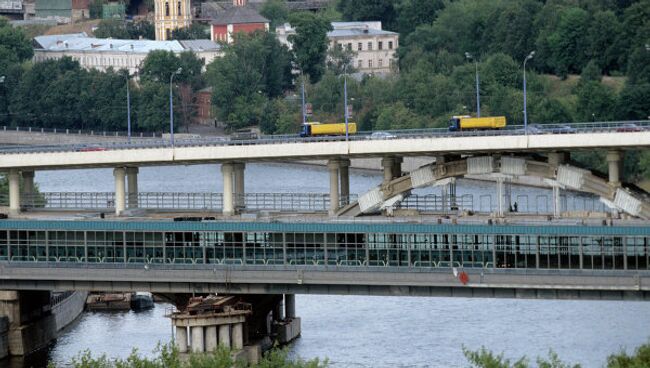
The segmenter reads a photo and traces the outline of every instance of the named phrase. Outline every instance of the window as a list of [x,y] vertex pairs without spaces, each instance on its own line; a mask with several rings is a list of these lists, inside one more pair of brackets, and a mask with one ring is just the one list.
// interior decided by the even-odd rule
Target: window
[[389,41],[388,43],[388,47],[389,49],[393,49],[393,41]]
[[384,60],[380,59],[378,61],[378,67],[382,68],[381,67],[383,66],[383,61]]
[[358,62],[358,68],[362,68],[363,64],[363,63],[362,59],[359,59]]
[[347,50],[351,51],[352,49],[352,43],[347,43]]
[[372,42],[368,42],[368,50],[372,50],[373,49]]
[[170,40],[171,38],[171,30],[169,29],[167,29],[165,30],[166,34],[166,40]]
[[167,1],[165,4],[165,16],[169,16],[170,14],[170,9],[169,4]]
[[178,1],[177,6],[177,15],[181,15],[182,14],[181,9],[181,1]]
[[358,44],[358,51],[362,51],[362,44],[360,41]]
[[378,50],[382,50],[383,48],[383,43],[384,42],[380,41],[378,43]]
[[338,50],[342,50],[343,48],[343,44],[341,43],[337,43],[337,46]]
[[368,67],[371,68],[373,67],[373,64],[372,60],[368,60]]

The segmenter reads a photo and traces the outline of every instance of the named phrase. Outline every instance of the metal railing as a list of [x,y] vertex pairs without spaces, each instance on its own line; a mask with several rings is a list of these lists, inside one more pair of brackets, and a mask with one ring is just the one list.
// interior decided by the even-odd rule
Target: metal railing
[[[100,130],[78,129],[47,128],[12,126],[2,126],[1,128],[3,132],[16,132],[39,133],[73,135],[101,136],[106,137],[128,137],[128,131],[106,131]],[[151,132],[132,132],[131,137],[161,137],[161,133]]]
[[[604,122],[560,124],[545,124],[538,127],[529,125],[527,132],[522,125],[511,125],[499,130],[475,130],[451,132],[445,128],[438,128],[389,131],[393,136],[386,140],[405,139],[458,137],[473,136],[510,136],[556,134],[569,134],[607,132],[613,133],[645,132],[650,130],[650,121],[644,120],[630,121]],[[91,145],[69,144],[37,146],[4,147],[0,149],[0,154],[32,153],[41,152],[81,152],[88,151],[157,148],[171,148],[170,140],[161,138],[124,142],[120,141],[99,143]],[[256,139],[234,140],[222,137],[180,138],[175,140],[174,147],[223,146],[256,145],[341,141],[345,140],[345,136],[309,137],[300,137],[296,135],[268,135]],[[349,137],[349,141],[362,141],[371,139],[371,132],[360,132]]]
[[[233,196],[234,206],[240,210],[251,211],[307,212],[328,212],[330,205],[329,193],[247,193]],[[497,196],[490,194],[466,194],[455,196],[428,194],[426,195],[411,195],[395,205],[393,209],[413,209],[425,214],[443,214],[467,211],[486,214],[496,212],[499,205]],[[136,195],[127,195],[126,202],[127,207],[160,210],[199,210],[220,211],[223,207],[223,193],[141,192]],[[23,208],[37,210],[111,210],[115,208],[115,196],[113,192],[44,192],[21,196],[21,204]],[[554,213],[554,199],[552,195],[540,194],[516,194],[504,198],[505,212],[526,214],[549,215]],[[612,211],[597,196],[572,194],[562,194],[560,198],[560,212],[575,212],[582,211],[607,213]],[[340,198],[339,207],[343,207],[358,200],[358,195],[354,194]],[[0,195],[0,205],[8,205],[7,195]]]

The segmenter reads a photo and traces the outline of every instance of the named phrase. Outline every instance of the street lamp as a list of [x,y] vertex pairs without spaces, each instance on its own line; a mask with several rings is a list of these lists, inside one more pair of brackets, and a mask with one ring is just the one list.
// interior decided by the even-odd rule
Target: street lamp
[[126,76],[126,84],[127,106],[127,131],[128,141],[130,144],[131,140],[131,114],[130,95],[130,91],[129,87],[130,81],[130,73],[127,69]]
[[[481,117],[480,108],[480,102],[479,83],[478,62],[475,58],[474,60],[475,64],[475,71],[476,91],[476,95],[477,113],[477,117]],[[472,60],[473,59],[472,55],[468,52],[465,52],[465,55],[468,60]]]
[[535,51],[531,51],[527,56],[524,61],[523,64],[523,102],[524,124],[524,129],[526,135],[527,133],[527,110],[526,77],[526,62],[534,57],[535,53]]
[[349,122],[347,100],[347,64],[346,62],[344,69],[344,105],[345,113],[344,111],[345,123],[345,133],[346,141],[348,141],[349,137],[349,131],[348,124]]
[[305,87],[304,76],[301,76],[302,86],[301,90],[302,106],[302,122],[303,126],[306,125],[306,115],[305,96]]
[[174,135],[173,114],[173,88],[172,90],[173,82],[173,77],[176,75],[180,74],[182,71],[182,67],[179,67],[176,71],[171,74],[170,79],[170,88],[169,92],[170,106],[170,141],[173,148],[174,144]]

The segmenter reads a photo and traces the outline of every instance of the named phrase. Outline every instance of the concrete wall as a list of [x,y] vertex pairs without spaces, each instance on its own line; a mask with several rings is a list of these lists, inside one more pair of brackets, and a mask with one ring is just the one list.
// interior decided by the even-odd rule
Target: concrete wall
[[50,295],[50,291],[0,291],[0,316],[6,316],[9,324],[8,337],[8,350],[10,355],[25,355],[36,351],[46,347],[52,340],[56,338],[56,321],[54,316],[49,309]]
[[59,331],[63,329],[71,323],[83,312],[88,292],[84,291],[76,291],[74,294],[52,308],[52,313],[55,317],[56,323],[56,330]]

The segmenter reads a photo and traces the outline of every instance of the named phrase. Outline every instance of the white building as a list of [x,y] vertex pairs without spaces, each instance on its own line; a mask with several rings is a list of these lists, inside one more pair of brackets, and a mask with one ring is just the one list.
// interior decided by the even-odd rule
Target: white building
[[[381,21],[367,21],[365,22],[332,22],[332,26],[333,30],[327,33],[330,43],[330,48],[335,47],[339,47],[346,48],[355,52],[354,62],[354,66],[360,73],[373,73],[386,74],[395,71],[394,65],[396,58],[395,52],[398,46],[399,33],[382,30]],[[288,36],[295,33],[295,29],[286,23],[276,28],[276,34],[280,42],[292,47],[288,40]]]
[[106,39],[88,37],[86,33],[43,36],[35,37],[34,60],[36,62],[53,59],[60,59],[66,55],[79,62],[81,66],[87,69],[96,69],[104,72],[111,67],[115,70],[127,69],[131,74],[135,74],[139,67],[150,51],[157,50],[164,50],[179,53],[190,51],[194,52],[199,58],[203,59],[206,66],[214,59],[223,55],[220,45],[209,40],[165,41],[140,40]]

